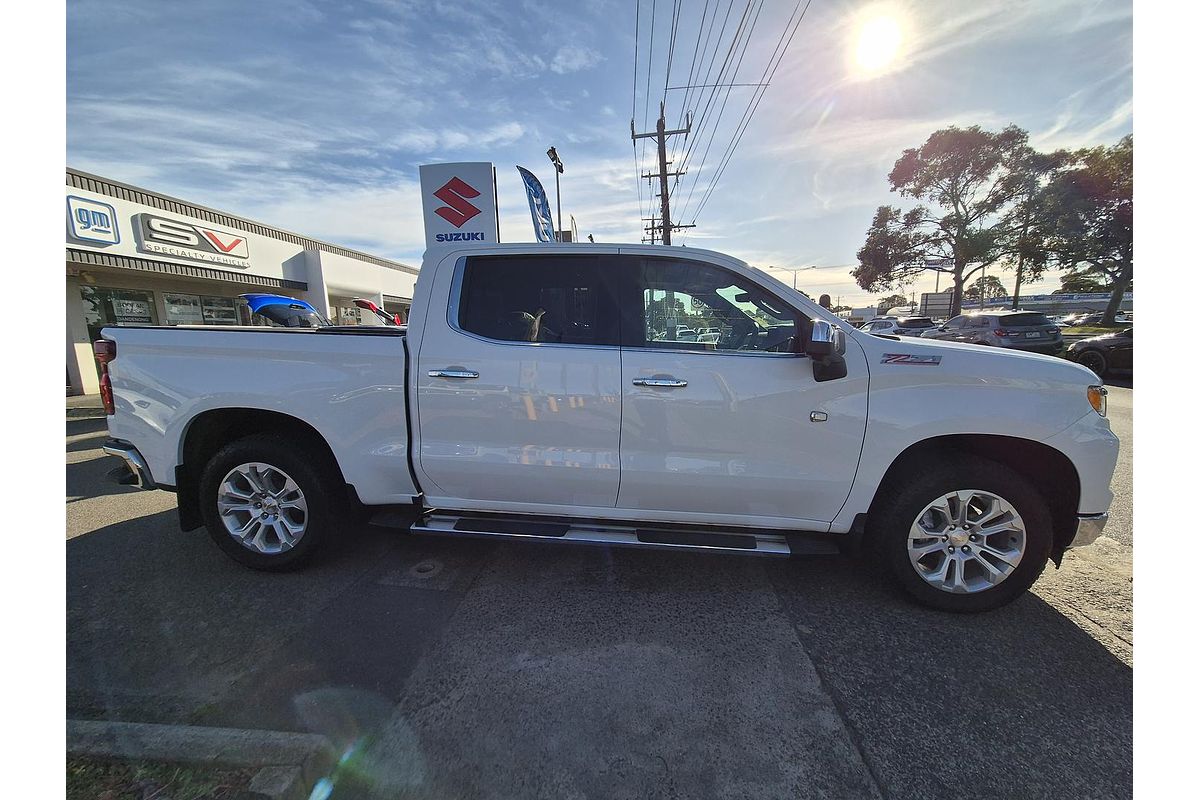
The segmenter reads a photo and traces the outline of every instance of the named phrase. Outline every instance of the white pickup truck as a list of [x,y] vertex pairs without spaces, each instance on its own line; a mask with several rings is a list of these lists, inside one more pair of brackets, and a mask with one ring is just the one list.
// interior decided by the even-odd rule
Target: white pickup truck
[[[1106,520],[1118,444],[1105,417],[1106,392],[1090,371],[1061,359],[961,344],[874,336],[848,327],[789,286],[727,255],[688,248],[575,244],[482,246],[426,253],[407,328],[320,328],[106,327],[96,345],[109,421],[107,452],[125,459],[127,483],[176,491],[183,529],[205,526],[222,550],[247,566],[269,570],[295,567],[364,511],[417,532],[779,555],[852,549],[879,557],[900,585],[926,605],[953,611],[980,611],[1006,603],[1033,585],[1047,562],[1098,537]],[[686,324],[719,330],[716,341],[681,340],[671,333]]]

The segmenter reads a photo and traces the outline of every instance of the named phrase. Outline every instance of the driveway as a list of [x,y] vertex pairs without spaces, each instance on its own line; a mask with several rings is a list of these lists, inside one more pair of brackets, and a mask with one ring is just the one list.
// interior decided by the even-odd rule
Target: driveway
[[945,615],[916,607],[861,565],[840,557],[782,560],[425,538],[369,527],[350,528],[319,562],[299,574],[269,575],[242,570],[216,550],[203,531],[177,531],[173,495],[118,487],[102,481],[113,460],[102,456],[103,419],[68,419],[68,716],[323,732],[354,751],[335,776],[337,798],[368,797],[1128,797],[1132,790],[1131,389],[1112,388],[1109,414],[1123,442],[1108,537],[1046,572],[1034,591],[1001,611],[975,616]]

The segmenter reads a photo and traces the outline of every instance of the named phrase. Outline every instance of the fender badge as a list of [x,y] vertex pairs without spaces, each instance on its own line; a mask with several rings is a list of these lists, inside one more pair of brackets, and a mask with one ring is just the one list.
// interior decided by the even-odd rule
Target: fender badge
[[903,364],[939,366],[942,357],[939,355],[924,355],[897,353],[885,353],[880,363],[887,364]]

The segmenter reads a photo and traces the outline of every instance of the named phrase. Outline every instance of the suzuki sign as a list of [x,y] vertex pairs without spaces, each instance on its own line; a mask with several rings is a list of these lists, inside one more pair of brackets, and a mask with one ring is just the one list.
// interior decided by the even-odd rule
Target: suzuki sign
[[477,242],[494,243],[499,242],[494,167],[489,161],[424,165],[420,166],[420,176],[426,247],[431,248],[458,242]]

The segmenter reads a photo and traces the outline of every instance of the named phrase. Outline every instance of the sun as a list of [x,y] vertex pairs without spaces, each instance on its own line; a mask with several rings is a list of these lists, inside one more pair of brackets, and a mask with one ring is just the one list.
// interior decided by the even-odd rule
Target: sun
[[864,76],[876,75],[887,71],[901,53],[904,43],[904,26],[896,15],[885,11],[864,16],[858,25],[854,53],[854,58],[857,69]]

